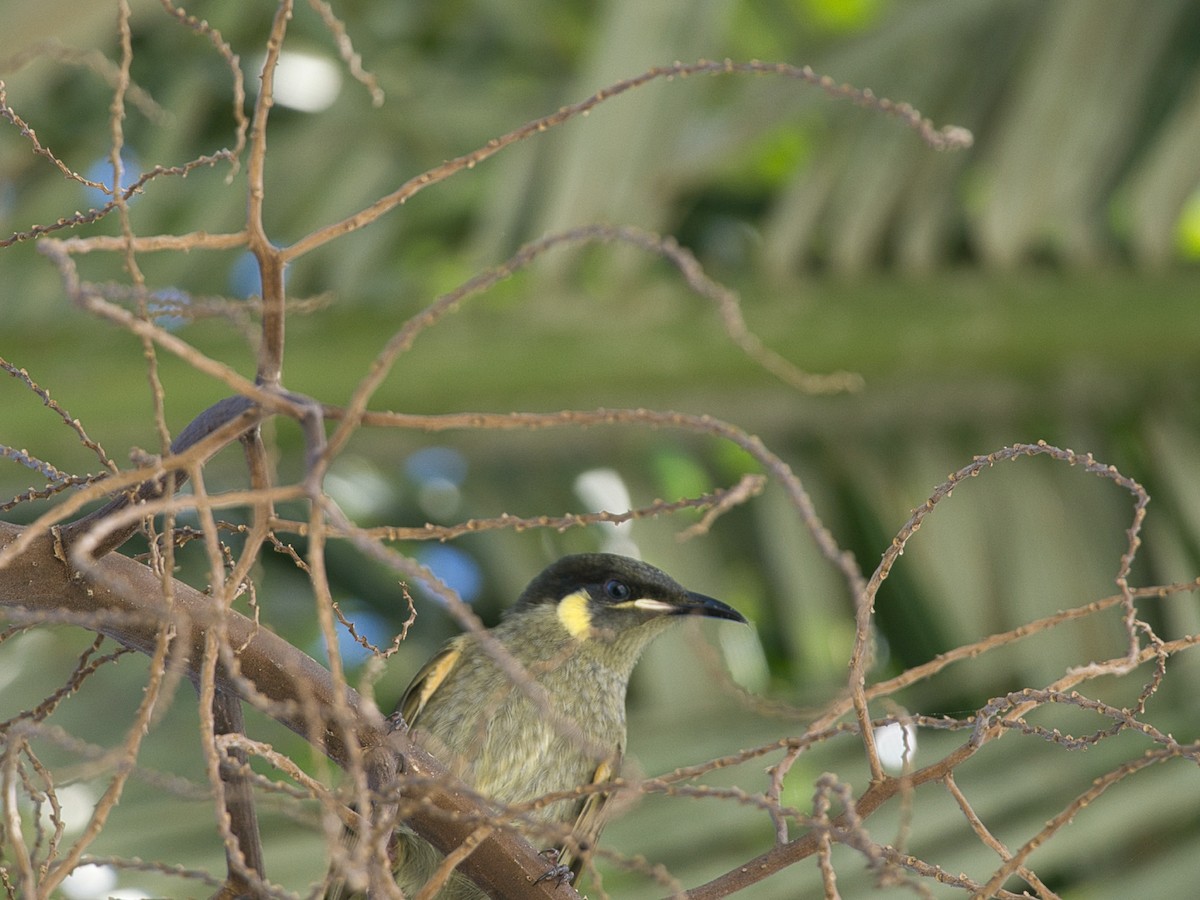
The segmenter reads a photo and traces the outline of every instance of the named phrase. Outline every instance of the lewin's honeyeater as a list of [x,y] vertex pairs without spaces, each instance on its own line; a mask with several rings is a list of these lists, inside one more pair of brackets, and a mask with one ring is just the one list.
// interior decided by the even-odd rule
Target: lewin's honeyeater
[[[746,623],[742,614],[718,600],[686,590],[658,568],[621,556],[596,553],[563,557],[536,577],[491,633],[545,691],[540,705],[502,669],[489,651],[470,633],[455,637],[418,672],[397,707],[413,737],[463,781],[502,807],[524,805],[526,817],[539,823],[570,825],[571,840],[563,842],[559,862],[579,866],[574,848],[592,848],[604,823],[605,795],[596,793],[529,807],[536,798],[615,778],[626,744],[625,696],[631,673],[644,647],[679,615],[698,615]],[[395,880],[409,898],[416,895],[442,861],[438,851],[402,825],[394,843]],[[456,872],[438,898],[460,900],[485,896],[464,876]],[[338,887],[328,896],[346,897]]]

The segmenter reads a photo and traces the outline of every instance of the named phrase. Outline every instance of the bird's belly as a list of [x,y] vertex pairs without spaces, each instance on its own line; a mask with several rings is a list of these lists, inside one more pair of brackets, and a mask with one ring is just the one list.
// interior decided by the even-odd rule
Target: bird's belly
[[[601,758],[594,748],[586,748],[548,723],[539,722],[534,727],[516,726],[501,715],[489,731],[481,754],[466,777],[479,791],[501,805],[524,806],[552,794],[567,793],[591,782]],[[574,817],[580,797],[574,796],[525,809],[533,819],[545,821],[568,821]],[[608,742],[616,750],[617,740]]]

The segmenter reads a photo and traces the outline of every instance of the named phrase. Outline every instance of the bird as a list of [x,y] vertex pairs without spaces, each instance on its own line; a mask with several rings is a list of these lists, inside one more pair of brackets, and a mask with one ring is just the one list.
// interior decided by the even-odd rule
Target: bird
[[[748,624],[744,615],[720,600],[687,590],[660,569],[639,560],[608,553],[586,553],[561,557],[534,578],[497,625],[480,635],[468,632],[453,638],[418,671],[396,707],[414,741],[438,758],[450,772],[501,809],[521,807],[525,821],[571,835],[551,850],[547,875],[565,879],[579,873],[580,853],[594,847],[606,818],[607,794],[594,790],[570,797],[577,788],[609,782],[618,775],[626,744],[626,693],[633,669],[647,644],[682,616],[699,616]],[[393,876],[406,897],[417,896],[443,860],[441,854],[406,826],[400,825],[391,844]],[[482,900],[486,895],[461,873],[455,872],[437,894],[438,900]],[[528,674],[533,686],[519,684],[489,644],[499,644]],[[340,893],[336,882],[326,898],[358,898],[367,894]],[[535,803],[548,795],[568,797]]]

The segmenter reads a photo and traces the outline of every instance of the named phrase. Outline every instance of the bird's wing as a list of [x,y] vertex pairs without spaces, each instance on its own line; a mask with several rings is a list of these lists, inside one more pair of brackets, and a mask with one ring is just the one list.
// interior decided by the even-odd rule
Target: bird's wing
[[[611,795],[607,792],[598,791],[588,794],[581,807],[572,829],[572,835],[582,853],[577,857],[572,847],[568,846],[561,848],[557,864],[569,866],[577,880],[581,872],[584,856],[596,846],[600,833],[607,821],[606,809]],[[611,782],[619,773],[620,757],[619,750],[616,755],[599,763],[590,782],[593,785]]]
[[411,728],[416,725],[421,712],[433,695],[444,682],[462,656],[462,636],[450,641],[417,672],[401,699],[397,707],[407,725]]

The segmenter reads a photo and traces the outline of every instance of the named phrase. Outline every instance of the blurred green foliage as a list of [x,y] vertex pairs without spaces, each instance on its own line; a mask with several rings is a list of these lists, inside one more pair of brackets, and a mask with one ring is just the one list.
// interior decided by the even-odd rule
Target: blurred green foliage
[[[708,77],[652,84],[427,191],[380,221],[296,262],[288,276],[293,297],[328,295],[328,304],[289,323],[286,386],[341,404],[388,336],[433,299],[546,231],[604,220],[676,233],[712,274],[740,290],[749,326],[772,348],[808,370],[862,372],[867,388],[854,396],[803,397],[780,385],[731,345],[707,302],[688,293],[672,270],[622,247],[556,252],[421,336],[373,405],[420,413],[640,406],[712,413],[758,435],[800,474],[833,535],[869,569],[913,508],[974,454],[1036,438],[1094,454],[1147,486],[1154,498],[1134,576],[1141,585],[1193,579],[1199,563],[1200,311],[1194,243],[1200,128],[1200,3],[1049,3],[993,1],[673,0],[393,3],[352,0],[335,7],[388,100],[380,110],[344,70],[337,103],[316,115],[279,107],[270,121],[267,231],[282,244],[357,210],[417,173],[604,86],[675,59],[751,57],[792,62],[915,105],[936,122],[972,128],[971,151],[938,155],[901,124],[782,78]],[[921,530],[879,597],[881,678],[971,640],[1110,594],[1132,508],[1122,491],[1059,464],[1030,459],[962,485]],[[470,461],[449,519],[577,511],[576,475],[595,466],[617,469],[636,505],[731,484],[753,464],[717,441],[633,427],[498,433],[362,432],[341,464],[348,484],[382,485],[365,521],[414,525],[431,516],[402,461],[421,448],[447,443]],[[632,530],[644,554],[695,588],[731,601],[754,619],[759,645],[724,649],[730,665],[769,698],[813,709],[841,690],[853,630],[851,601],[776,487],[718,521],[708,537],[679,545],[673,535],[694,518],[637,523]],[[68,307],[53,269],[30,240],[0,250],[0,356],[28,369],[121,462],[134,445],[156,450],[149,391],[138,342]],[[1184,896],[1195,884],[1195,772],[1178,760],[1123,784],[1032,857],[1033,868],[1069,897]],[[109,4],[0,0],[7,101],[69,167],[86,173],[108,153],[109,70],[61,48],[94,49],[117,58]],[[234,143],[230,74],[205,41],[167,18],[156,3],[135,2],[134,81],[147,93],[124,122],[131,163],[174,165]],[[652,651],[633,685],[631,747],[637,764],[654,774],[799,730],[741,706],[714,688],[682,637]],[[1014,734],[965,767],[961,780],[1011,849],[1122,757],[1104,743],[1085,757]],[[898,697],[912,712],[961,714],[1010,689],[1048,684],[1068,667],[1123,653],[1116,611],[970,661]],[[770,846],[765,816],[722,804],[711,820],[654,796],[613,827],[605,842],[664,864],[690,886]],[[236,231],[245,216],[245,173],[223,165],[149,183],[131,211],[137,234]],[[96,204],[7,125],[0,132],[0,238]],[[480,609],[491,618],[549,555],[596,545],[596,533],[477,534],[459,542],[487,574]],[[146,788],[140,813],[115,817],[104,841],[155,859],[220,857],[208,819],[154,813],[178,801]],[[32,395],[9,381],[0,386],[0,439],[74,471],[97,467]],[[150,288],[203,298],[243,294],[236,252],[140,256]],[[317,653],[308,589],[285,558],[269,555],[258,575],[265,622]],[[329,562],[340,599],[397,627],[407,612],[393,575],[335,547]],[[915,823],[913,852],[984,879],[997,861],[950,810]],[[252,101],[271,5],[217,0],[189,10],[214,24],[239,54]],[[1160,727],[1193,741],[1195,660],[1179,655],[1152,707]],[[420,626],[378,687],[384,706],[453,624],[419,597]],[[176,430],[224,390],[163,355],[168,420]],[[249,375],[254,344],[219,318],[185,323],[179,335]],[[833,767],[864,786],[852,737],[817,748],[788,782],[797,806],[807,807],[814,777]],[[317,878],[324,866],[307,835],[280,816],[276,869]],[[168,767],[194,742],[193,713],[177,701],[146,764]],[[1144,614],[1165,639],[1200,631],[1193,597],[1146,604]],[[331,38],[310,8],[297,9],[287,47],[335,59]],[[746,896],[791,898],[819,890],[815,866],[768,880]],[[285,422],[271,426],[285,477],[300,474],[300,434]],[[872,876],[850,854],[835,856],[844,897],[865,895]],[[136,691],[142,660],[124,659],[114,685],[88,684],[97,696]],[[614,897],[657,897],[662,888],[616,873],[605,886]],[[119,260],[90,255],[81,266],[91,280],[125,280]],[[215,460],[210,489],[242,483],[236,453]],[[5,498],[38,484],[11,462],[0,470]],[[57,632],[35,658],[78,653],[78,637]],[[921,761],[954,745],[954,736],[921,733]],[[899,833],[905,824],[890,813],[869,823],[873,836]],[[26,521],[46,506],[28,503],[5,514]],[[276,731],[271,739],[305,757],[301,741]],[[80,233],[119,233],[113,216]],[[199,555],[182,574],[203,578]]]

